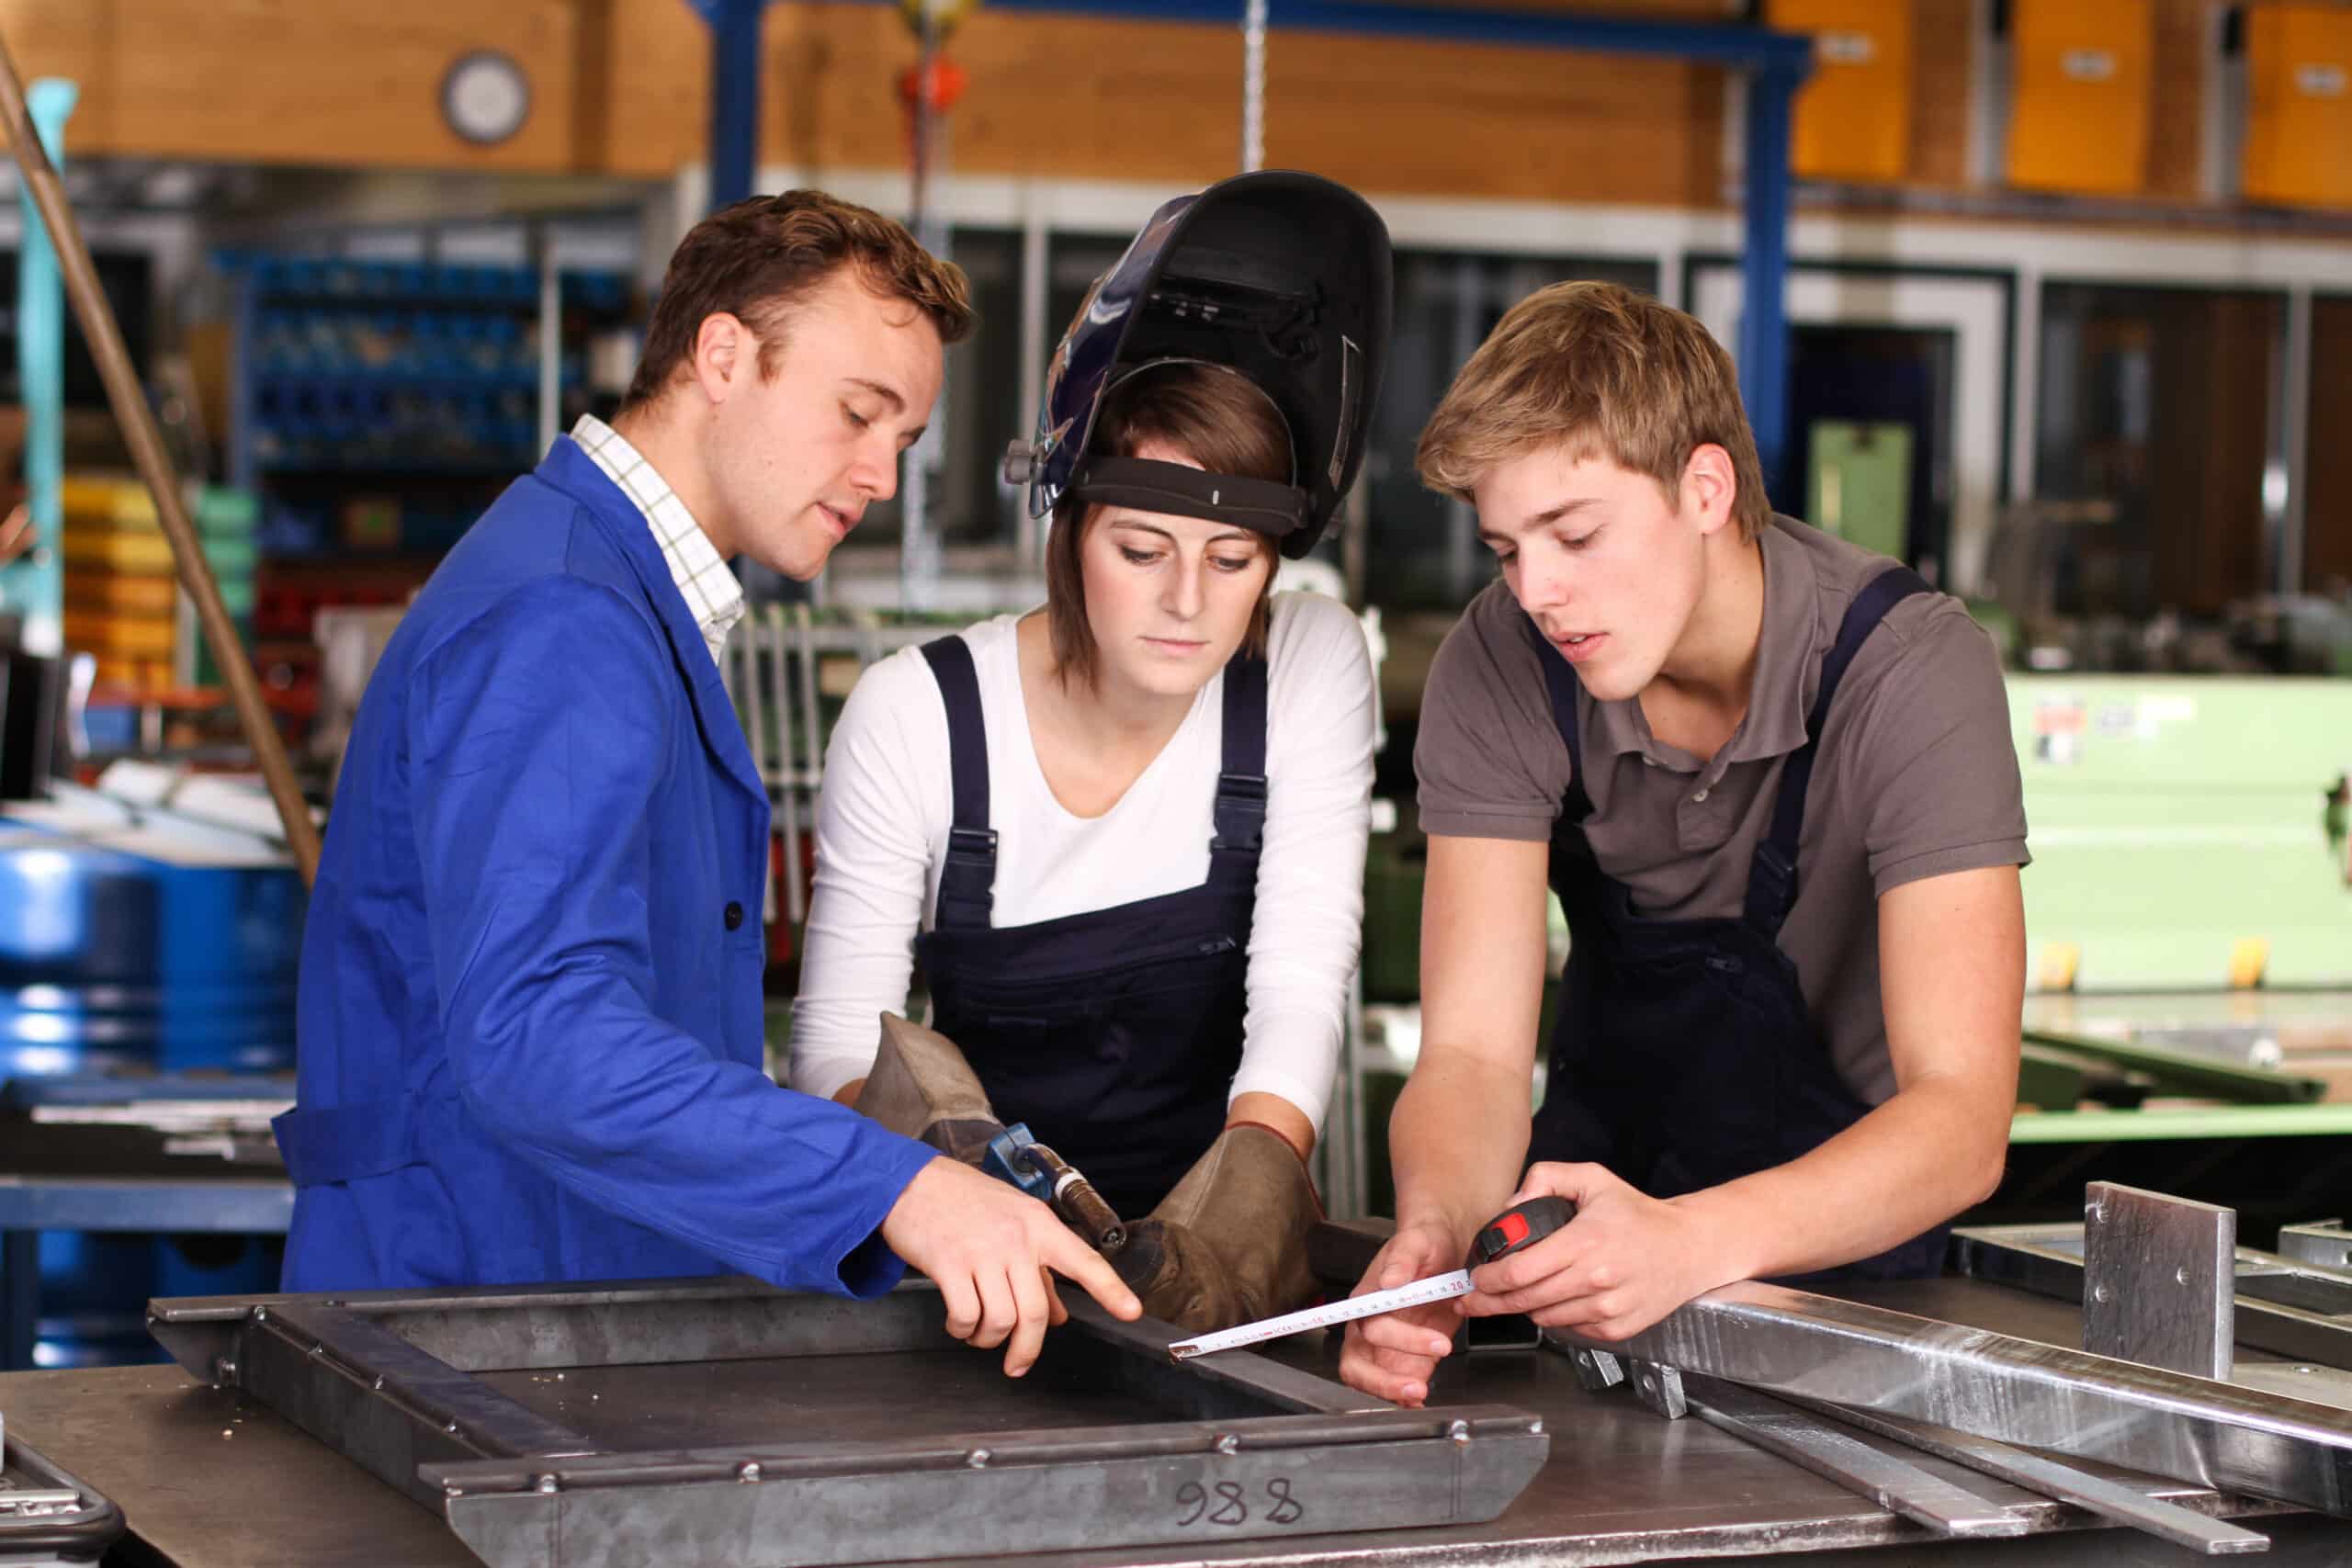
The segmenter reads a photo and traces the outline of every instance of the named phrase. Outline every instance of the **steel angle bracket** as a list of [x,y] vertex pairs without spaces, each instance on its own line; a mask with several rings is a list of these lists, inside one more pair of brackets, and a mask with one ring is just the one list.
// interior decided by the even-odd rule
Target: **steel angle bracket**
[[1264,1539],[1490,1520],[1510,1505],[1544,1462],[1549,1443],[1536,1417],[1498,1406],[1273,1417],[1212,1423],[1039,1431],[847,1446],[818,1444],[653,1456],[599,1456],[540,1464],[479,1462],[426,1466],[424,1479],[443,1488],[448,1524],[480,1558],[497,1568],[627,1568],[659,1560],[792,1565]]
[[1555,1333],[1555,1337],[1772,1393],[1938,1425],[1972,1435],[2086,1458],[2222,1490],[2266,1496],[2335,1514],[2352,1514],[2352,1411],[1781,1287],[1746,1282],[1709,1292],[1630,1340],[1604,1345]]

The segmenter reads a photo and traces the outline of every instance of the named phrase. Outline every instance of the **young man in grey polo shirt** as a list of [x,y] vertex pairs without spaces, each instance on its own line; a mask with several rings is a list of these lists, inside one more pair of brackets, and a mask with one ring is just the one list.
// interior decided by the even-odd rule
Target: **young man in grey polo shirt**
[[[1444,642],[1429,676],[1416,756],[1429,858],[1423,916],[1423,1045],[1391,1124],[1399,1227],[1361,1287],[1375,1289],[1457,1267],[1476,1227],[1513,1201],[1549,1192],[1578,1205],[1575,1222],[1544,1243],[1479,1271],[1472,1296],[1363,1321],[1351,1329],[1342,1374],[1368,1393],[1418,1404],[1461,1316],[1517,1312],[1606,1339],[1635,1334],[1694,1295],[1732,1280],[1830,1271],[1884,1278],[1939,1271],[1945,1222],[1996,1185],[2014,1100],[2024,964],[2018,870],[2027,858],[2019,781],[1996,656],[1962,608],[1897,565],[1770,511],[1728,357],[1693,318],[1613,286],[1567,283],[1538,292],[1511,310],[1461,372],[1424,433],[1418,460],[1426,483],[1471,502],[1502,570]],[[1573,935],[1541,1110],[1526,1119],[1544,962],[1546,882],[1562,896]]]

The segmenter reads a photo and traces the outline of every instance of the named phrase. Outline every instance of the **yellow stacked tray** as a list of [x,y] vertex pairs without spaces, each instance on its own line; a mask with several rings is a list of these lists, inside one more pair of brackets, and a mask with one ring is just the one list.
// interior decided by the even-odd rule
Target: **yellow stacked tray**
[[61,485],[66,609],[63,630],[67,647],[99,656],[102,680],[147,689],[171,685],[175,647],[175,582],[173,558],[151,495],[137,479],[75,474]]

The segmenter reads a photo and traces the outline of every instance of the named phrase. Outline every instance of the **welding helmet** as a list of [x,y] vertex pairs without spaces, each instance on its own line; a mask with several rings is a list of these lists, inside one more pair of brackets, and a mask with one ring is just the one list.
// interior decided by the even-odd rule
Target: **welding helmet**
[[[1011,444],[1003,469],[1006,483],[1027,485],[1030,514],[1043,517],[1066,497],[1234,524],[1272,537],[1284,558],[1301,558],[1316,544],[1357,474],[1376,401],[1392,315],[1392,264],[1386,227],[1367,202],[1348,188],[1312,174],[1272,171],[1242,175],[1161,206],[1111,270],[1097,280],[1049,363],[1035,438]],[[1091,451],[1099,409],[1116,384],[1149,366],[1175,361],[1204,362],[1238,370],[1272,401],[1289,430],[1294,462],[1288,484]]]

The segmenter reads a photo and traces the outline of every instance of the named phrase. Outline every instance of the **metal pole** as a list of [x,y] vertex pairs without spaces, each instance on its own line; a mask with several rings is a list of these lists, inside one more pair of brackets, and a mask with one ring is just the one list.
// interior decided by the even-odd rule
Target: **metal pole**
[[1247,0],[1243,28],[1244,58],[1241,173],[1261,170],[1264,164],[1264,127],[1265,64],[1268,21],[1268,0]]
[[287,840],[307,887],[314,879],[320,853],[319,837],[228,610],[202,553],[170,458],[54,166],[35,133],[13,55],[0,39],[0,110],[26,186],[31,193],[59,259],[67,293],[105,384],[110,404],[143,480],[152,493],[183,586],[190,596],[285,829]]
[[2304,584],[2309,491],[2307,483],[2312,433],[2311,415],[2312,375],[2313,290],[2306,284],[2290,291],[2285,319],[2281,457],[2285,486],[2275,560],[2274,590],[2282,595],[2301,592]]
[[1786,411],[1789,351],[1785,307],[1792,97],[1802,80],[1802,73],[1768,65],[1749,77],[1746,122],[1744,299],[1739,361],[1743,397],[1767,488],[1778,481],[1787,443]]
[[749,197],[752,191],[757,150],[763,0],[695,0],[710,28],[712,50],[708,206],[714,211]]
[[560,412],[561,344],[561,282],[556,239],[552,231],[542,225],[538,235],[539,288],[538,310],[539,355],[537,399],[538,451],[543,455],[550,449],[559,433]]

